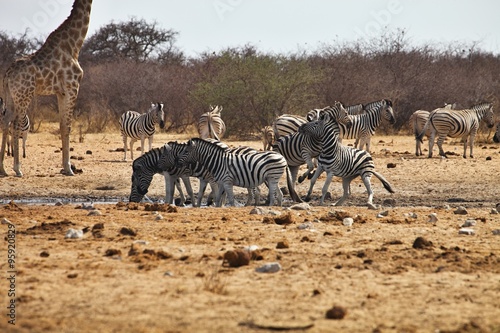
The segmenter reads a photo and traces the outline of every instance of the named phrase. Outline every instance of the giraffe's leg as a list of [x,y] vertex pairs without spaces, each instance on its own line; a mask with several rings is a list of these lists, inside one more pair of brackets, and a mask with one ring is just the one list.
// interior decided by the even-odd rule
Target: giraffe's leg
[[3,130],[2,137],[2,144],[0,152],[0,176],[7,176],[7,174],[4,168],[4,159],[5,155],[6,145],[8,138],[8,128],[4,128]]
[[[19,140],[15,139],[11,141],[12,145],[12,149],[14,160],[14,170],[16,174],[17,177],[22,177],[23,175],[21,169],[21,164],[19,154]],[[20,136],[19,124],[17,124],[17,120],[20,118],[16,118],[12,131],[12,137],[17,138]]]
[[57,94],[59,112],[60,118],[60,128],[62,143],[62,160],[63,174],[69,176],[73,176],[74,174],[71,168],[70,157],[70,137],[72,117],[75,104],[78,93],[78,86],[72,87],[64,94]]
[[22,142],[23,154],[23,158],[26,158],[26,145],[27,137],[27,133],[23,133],[22,138]]

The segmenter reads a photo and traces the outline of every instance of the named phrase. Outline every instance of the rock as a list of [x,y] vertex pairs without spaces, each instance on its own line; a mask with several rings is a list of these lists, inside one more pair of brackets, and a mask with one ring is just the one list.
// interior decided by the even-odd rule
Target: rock
[[240,250],[229,250],[224,254],[223,261],[223,266],[235,267],[240,267],[246,265],[248,265],[250,261],[250,255],[248,251]]
[[289,244],[287,240],[282,240],[284,241],[279,241],[277,244],[276,248],[278,249],[282,249],[289,248]]
[[92,155],[93,152],[91,150],[87,150],[86,153],[88,155]]
[[119,232],[120,232],[120,234],[128,236],[136,236],[137,234],[137,232],[130,228],[126,227],[122,227]]
[[486,161],[488,161],[492,160],[492,157],[491,156],[487,156],[486,159]]
[[97,210],[90,210],[88,214],[86,215],[89,216],[100,216],[102,215],[101,211]]
[[306,222],[304,223],[303,223],[296,227],[300,230],[311,229],[313,229],[313,224],[310,222]]
[[499,213],[497,209],[496,208],[492,208],[490,212],[490,214],[491,214],[495,215]]
[[417,237],[414,242],[412,247],[415,249],[423,249],[431,247],[433,247],[433,243],[430,241],[429,241],[422,237]]
[[255,245],[250,245],[245,247],[244,246],[244,250],[250,252],[251,252],[255,251],[259,249],[259,246]]
[[290,209],[295,210],[310,210],[310,205],[308,203],[302,202],[304,203],[299,203],[291,206]]
[[294,221],[292,214],[289,211],[288,213],[281,216],[278,216],[274,218],[274,222],[279,225],[285,225],[292,224]]
[[409,218],[417,219],[418,217],[418,215],[416,213],[412,212],[408,213],[404,213],[403,216]]
[[429,213],[429,218],[428,222],[435,223],[438,221],[437,214],[435,213],[431,213],[430,215]]
[[327,310],[325,317],[328,319],[332,319],[337,320],[343,319],[346,315],[347,314],[347,310],[344,307],[335,305],[337,306],[333,306],[331,309]]
[[107,249],[105,252],[104,256],[108,257],[119,256],[121,255],[121,250],[117,249]]
[[157,215],[156,213],[155,219],[156,221],[163,220],[164,219],[162,215],[158,213]]
[[387,166],[387,168],[396,168],[396,163],[388,163]]
[[377,218],[380,218],[385,217],[389,215],[389,211],[388,210],[384,210],[386,211],[383,211],[378,214],[377,213]]
[[40,253],[40,257],[45,257],[43,258],[49,257],[50,253],[49,255],[49,252],[45,251],[43,251]]
[[65,237],[65,238],[74,239],[78,239],[82,238],[84,233],[83,232],[82,230],[72,229],[70,229],[66,232]]
[[349,217],[347,217],[343,219],[342,223],[343,225],[348,227],[352,226],[354,222],[353,218]]
[[493,235],[500,235],[500,229],[496,229],[492,231]]
[[277,262],[271,262],[273,263],[268,263],[255,269],[256,272],[263,273],[275,273],[281,270],[282,269],[280,264]]
[[462,226],[463,227],[472,227],[476,225],[476,220],[474,219],[467,219]]
[[462,228],[460,229],[459,230],[459,234],[470,235],[474,235],[475,233],[475,231],[473,229],[469,228]]
[[454,212],[454,214],[461,215],[467,215],[468,213],[465,207],[461,206],[459,206]]

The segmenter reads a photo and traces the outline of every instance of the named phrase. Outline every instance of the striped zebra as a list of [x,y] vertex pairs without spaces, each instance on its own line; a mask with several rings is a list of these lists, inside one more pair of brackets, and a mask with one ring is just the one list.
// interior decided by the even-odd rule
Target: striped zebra
[[275,140],[275,134],[273,129],[272,126],[265,126],[262,130],[261,129],[262,133],[263,151],[270,150],[272,150],[272,145],[274,144]]
[[439,148],[439,156],[447,157],[442,147],[442,145],[447,136],[453,138],[462,137],[464,144],[464,150],[463,157],[466,158],[467,143],[469,142],[470,148],[470,157],[473,158],[473,151],[474,139],[479,127],[480,122],[484,120],[490,128],[494,126],[494,115],[492,103],[481,103],[469,109],[457,110],[452,110],[440,108],[435,110],[430,113],[429,118],[422,131],[417,138],[421,143],[426,131],[430,128],[431,132],[429,140],[429,158],[432,158],[432,151],[436,134],[438,137],[437,144]]
[[[11,149],[12,144],[13,136],[11,125],[11,123],[6,119],[7,115],[7,109],[6,109],[2,98],[0,98],[0,125],[3,131],[8,131],[7,142],[7,156],[13,156],[13,153]],[[19,139],[22,139],[23,157],[26,158],[26,144],[27,138],[30,128],[30,122],[29,118],[26,113],[21,121],[20,128],[20,135]]]
[[[305,173],[298,178],[300,184],[306,177],[310,179],[312,176],[312,172],[315,166],[312,159],[315,158],[321,153],[322,147],[321,140],[313,136],[298,132],[297,132],[284,136],[277,140],[272,149],[285,157],[290,170],[293,186],[295,186],[300,165],[307,164],[307,169]],[[321,109],[316,109],[321,111],[320,114],[327,113],[337,122],[345,124],[347,127],[350,120],[341,102],[336,102],[333,107],[328,107]]]
[[[430,112],[425,110],[417,110],[411,115],[409,120],[409,124],[414,134],[416,143],[415,155],[418,156],[422,155],[421,143],[417,137],[422,131],[429,117]],[[453,109],[454,104],[449,104],[445,103],[444,109]],[[429,127],[425,133],[425,136],[429,138],[432,133]]]
[[[173,203],[173,197],[174,183],[180,193],[180,205],[183,205],[186,201],[182,189],[178,180],[171,177],[167,171],[162,170],[159,166],[159,162],[167,149],[167,145],[158,148],[154,148],[134,160],[132,164],[131,193],[129,197],[129,202],[140,202],[147,193],[151,182],[155,174],[163,174],[165,181],[165,190],[166,188],[165,202],[171,204]],[[183,176],[181,178],[192,201],[194,202],[193,192],[188,176]]]
[[127,137],[130,137],[130,152],[131,158],[133,161],[133,144],[140,139],[141,143],[141,154],[144,154],[144,142],[147,137],[149,144],[149,150],[152,149],[153,136],[156,129],[155,124],[159,123],[160,128],[165,128],[163,103],[152,103],[150,109],[145,114],[141,114],[135,111],[128,111],[123,114],[122,115],[119,120],[121,136],[122,136],[124,147],[124,156],[123,160],[126,161],[127,149]]
[[494,142],[499,143],[500,143],[500,123],[498,123],[496,127],[496,129],[493,139]]
[[297,132],[299,127],[303,124],[307,122],[306,118],[298,115],[284,114],[275,119],[272,125],[275,135],[276,140],[283,136]]
[[[277,202],[281,207],[283,195],[278,185],[279,180],[287,168],[286,161],[280,154],[271,151],[259,152],[238,155],[229,153],[224,149],[210,142],[197,138],[192,138],[188,143],[183,153],[178,160],[180,164],[200,162],[211,172],[219,186],[218,192],[216,196],[216,203],[217,207],[222,207],[222,195],[225,191],[228,201],[231,206],[235,205],[233,186],[237,186],[247,188],[257,187],[265,182],[269,188],[269,206],[274,205],[275,195],[277,198]],[[291,178],[287,171],[287,181],[290,190],[291,182]]]
[[201,115],[198,121],[198,129],[199,137],[203,139],[211,138],[216,140],[220,140],[224,135],[226,131],[226,126],[220,115],[222,110],[222,106],[210,106],[211,110]]
[[[337,206],[341,205],[348,197],[350,193],[350,184],[353,179],[360,176],[368,192],[368,198],[367,205],[371,208],[376,208],[373,204],[373,193],[370,180],[372,175],[375,175],[382,183],[385,189],[391,193],[395,192],[387,180],[379,173],[374,170],[375,166],[371,155],[366,151],[342,145],[339,140],[339,128],[329,114],[324,114],[319,120],[307,123],[299,128],[300,133],[306,133],[321,140],[323,149],[318,158],[318,167],[316,172],[311,181],[312,186],[322,170],[326,171],[327,175],[322,191],[320,204],[323,205],[330,184],[334,175],[343,179],[343,196],[334,204]],[[311,194],[312,188],[311,187],[307,196],[309,198]]]

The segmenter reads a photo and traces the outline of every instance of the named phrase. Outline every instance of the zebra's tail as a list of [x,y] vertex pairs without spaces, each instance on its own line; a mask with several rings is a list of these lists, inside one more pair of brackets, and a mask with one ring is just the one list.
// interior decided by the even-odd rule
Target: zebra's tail
[[391,185],[385,178],[383,175],[375,171],[372,171],[373,175],[375,175],[381,182],[386,190],[390,193],[395,193],[395,192]]
[[[429,118],[426,122],[421,132],[422,133],[417,133],[416,130],[416,125],[415,128],[415,138],[421,142],[422,144],[423,142],[423,138],[429,127],[431,123],[431,117],[429,117]],[[415,121],[416,123],[416,120]]]
[[303,201],[296,192],[295,189],[288,165],[286,166],[286,170],[287,184],[288,190],[292,199],[296,202],[303,202]]

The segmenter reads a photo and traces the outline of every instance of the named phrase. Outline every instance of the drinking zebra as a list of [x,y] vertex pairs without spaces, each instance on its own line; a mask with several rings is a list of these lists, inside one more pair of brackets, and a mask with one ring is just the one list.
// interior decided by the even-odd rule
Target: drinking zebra
[[149,144],[149,150],[152,149],[153,136],[156,129],[155,124],[159,123],[161,129],[165,127],[164,116],[163,103],[152,103],[150,109],[145,114],[141,114],[135,111],[128,111],[123,114],[122,115],[119,120],[121,136],[122,136],[124,147],[124,156],[123,160],[126,161],[127,149],[127,137],[130,137],[130,152],[131,158],[133,161],[133,145],[137,140],[141,139],[141,154],[144,154],[144,142],[147,137]]
[[272,126],[265,126],[262,130],[263,151],[269,150],[272,150],[272,145],[274,144],[275,140],[275,134],[273,129]]
[[[418,156],[422,155],[421,143],[417,137],[422,131],[429,117],[430,112],[423,110],[417,110],[411,115],[409,120],[409,124],[414,134],[416,143],[415,155]],[[449,104],[445,103],[444,109],[453,109],[455,104]],[[431,130],[429,127],[425,133],[425,136],[429,138],[431,134]]]
[[[368,199],[367,203],[370,208],[375,208],[373,204],[373,193],[370,180],[372,175],[375,175],[382,183],[385,189],[391,193],[395,192],[387,180],[379,173],[374,170],[375,166],[371,155],[366,151],[342,145],[339,140],[339,128],[327,112],[319,118],[319,120],[308,123],[300,127],[299,132],[308,134],[315,137],[321,141],[323,149],[318,158],[318,167],[315,174],[311,180],[313,186],[322,169],[328,173],[322,191],[320,204],[323,205],[330,184],[334,175],[342,178],[343,188],[343,196],[334,204],[337,206],[342,204],[348,197],[350,193],[349,189],[351,181],[360,175],[368,193]],[[312,186],[311,187],[306,199],[310,197],[312,190]]]
[[[280,153],[286,159],[291,175],[293,187],[295,184],[300,166],[306,163],[307,165],[307,171],[298,178],[300,184],[306,177],[311,178],[313,170],[315,166],[312,159],[317,157],[320,153],[322,149],[321,141],[316,137],[299,132],[296,132],[279,138],[273,146],[273,150]],[[341,102],[337,102],[331,107],[327,107],[319,110],[319,114],[327,113],[336,121],[345,124],[347,127],[350,120]]]
[[[7,156],[13,156],[13,153],[11,149],[12,142],[13,138],[14,140],[11,126],[11,122],[6,119],[7,115],[7,110],[4,103],[2,98],[0,98],[0,125],[3,131],[8,131],[7,142]],[[26,144],[28,133],[30,129],[30,122],[29,118],[26,113],[22,120],[21,118],[20,129],[20,137],[17,139],[22,139],[23,158],[26,158]]]
[[200,138],[205,139],[209,138],[219,140],[224,136],[226,130],[226,126],[220,115],[222,110],[222,106],[218,106],[212,107],[211,105],[211,110],[201,115],[198,121],[198,131]]
[[490,128],[494,126],[494,115],[492,103],[481,103],[469,109],[457,110],[452,110],[440,108],[435,110],[430,113],[429,118],[422,131],[417,137],[421,143],[427,129],[431,128],[431,134],[429,140],[429,158],[432,158],[432,150],[436,134],[438,137],[437,144],[439,148],[439,156],[447,157],[442,147],[442,145],[447,136],[453,138],[462,137],[464,144],[464,150],[463,157],[466,158],[467,144],[469,140],[470,148],[470,157],[473,158],[473,151],[474,139],[479,127],[480,122],[484,120]]
[[[222,194],[225,190],[228,201],[231,206],[235,205],[233,186],[249,188],[257,187],[265,182],[269,188],[269,206],[274,205],[276,195],[278,203],[281,207],[283,195],[278,185],[279,180],[287,168],[286,161],[280,154],[271,151],[259,152],[238,155],[229,153],[224,149],[210,142],[197,138],[192,138],[188,143],[182,154],[177,161],[181,164],[200,162],[211,172],[219,186],[216,196],[216,206],[222,207]],[[290,190],[291,186],[291,178],[287,171],[287,182]]]
[[[133,161],[132,166],[133,173],[131,179],[131,193],[129,197],[129,202],[140,202],[147,193],[151,182],[155,174],[163,174],[165,181],[165,190],[166,188],[165,202],[171,204],[173,203],[173,197],[174,183],[180,193],[180,205],[183,205],[186,200],[177,177],[176,179],[170,177],[168,172],[161,169],[159,165],[160,158],[164,155],[168,145],[166,145],[159,148],[153,148]],[[189,180],[189,176],[182,176],[181,178],[192,201],[194,202],[193,192]]]
[[275,135],[276,140],[283,136],[297,132],[299,127],[303,124],[307,122],[306,118],[298,115],[284,114],[275,119],[272,125]]

